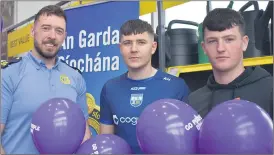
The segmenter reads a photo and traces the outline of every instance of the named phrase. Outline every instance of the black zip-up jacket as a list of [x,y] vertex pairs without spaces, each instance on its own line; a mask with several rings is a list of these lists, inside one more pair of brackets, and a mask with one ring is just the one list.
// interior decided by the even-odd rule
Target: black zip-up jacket
[[216,83],[214,79],[213,75],[210,76],[205,86],[191,93],[188,97],[186,102],[190,105],[204,118],[214,106],[225,101],[237,98],[250,101],[255,103],[265,110],[270,116],[273,121],[273,77],[264,69],[260,67],[247,67],[243,73],[240,76],[230,83],[226,85]]

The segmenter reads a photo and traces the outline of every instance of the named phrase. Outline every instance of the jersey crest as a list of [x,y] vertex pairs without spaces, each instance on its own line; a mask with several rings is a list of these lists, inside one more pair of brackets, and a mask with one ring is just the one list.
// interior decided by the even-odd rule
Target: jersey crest
[[3,69],[11,65],[12,64],[19,62],[22,60],[22,57],[15,57],[11,59],[7,61],[8,60],[1,60],[1,69]]
[[142,104],[143,100],[143,94],[131,94],[130,102],[131,106],[136,107],[138,107]]

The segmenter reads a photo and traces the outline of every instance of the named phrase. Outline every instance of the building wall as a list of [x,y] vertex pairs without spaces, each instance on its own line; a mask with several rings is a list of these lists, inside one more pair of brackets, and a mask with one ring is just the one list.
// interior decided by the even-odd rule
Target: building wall
[[0,1],[0,19],[3,25],[3,28],[7,27],[11,25],[13,25],[14,21],[14,1]]
[[61,1],[15,1],[14,18],[15,18],[14,21],[15,24],[27,19],[28,18],[34,15],[43,7],[47,5],[54,4],[55,4]]

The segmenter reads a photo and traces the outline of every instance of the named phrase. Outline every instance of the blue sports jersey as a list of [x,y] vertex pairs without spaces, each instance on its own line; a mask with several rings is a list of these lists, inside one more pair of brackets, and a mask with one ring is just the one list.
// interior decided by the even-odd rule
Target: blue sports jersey
[[108,125],[115,125],[115,134],[126,140],[131,147],[134,153],[138,154],[142,153],[138,144],[136,134],[136,126],[138,118],[146,106],[155,101],[160,99],[167,98],[171,98],[175,99],[182,100],[189,94],[189,89],[187,85],[183,79],[168,74],[158,70],[154,77],[142,80],[133,80],[128,78],[126,73],[120,76],[110,80],[104,84],[101,94],[100,105],[100,123]]
[[56,97],[61,97],[70,99],[80,105],[86,119],[88,118],[88,114],[86,100],[86,85],[84,80],[79,72],[69,66],[65,63],[58,60],[52,69],[48,69],[42,61],[37,59],[29,52],[26,56],[14,63],[2,69],[1,98],[1,124],[6,125],[1,137],[3,148],[7,154],[39,154],[33,142],[30,130],[32,115],[40,105],[49,99]]

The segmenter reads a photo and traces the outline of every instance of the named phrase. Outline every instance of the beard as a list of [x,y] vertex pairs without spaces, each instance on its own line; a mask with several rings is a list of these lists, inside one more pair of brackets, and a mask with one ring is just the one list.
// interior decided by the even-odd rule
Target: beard
[[[44,58],[47,59],[52,59],[56,57],[58,53],[59,49],[60,48],[56,48],[56,51],[48,50],[50,51],[43,51],[42,48],[41,48],[36,40],[34,40],[34,47],[38,54]],[[58,46],[55,42],[54,40],[50,40],[46,42],[42,42],[42,44],[52,43],[53,44],[56,46]]]

